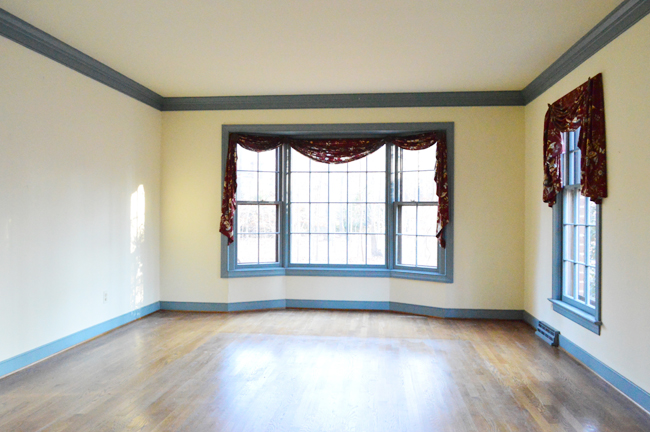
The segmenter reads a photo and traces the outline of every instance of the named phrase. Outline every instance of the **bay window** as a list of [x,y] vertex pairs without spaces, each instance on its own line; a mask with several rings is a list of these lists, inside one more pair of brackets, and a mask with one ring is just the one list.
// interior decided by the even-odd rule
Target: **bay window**
[[[407,123],[403,124],[251,126],[228,125],[223,127],[224,143],[237,141],[235,178],[236,198],[232,233],[224,229],[226,219],[222,216],[222,232],[232,235],[232,245],[224,236],[222,247],[222,277],[239,277],[285,275],[392,277],[452,282],[453,223],[440,224],[438,188],[436,170],[441,160],[439,150],[444,151],[445,208],[447,217],[451,214],[451,197],[453,189],[453,123]],[[362,155],[335,157],[337,150],[329,152],[328,146],[355,145],[357,136],[367,148]],[[245,143],[249,134],[264,143],[262,149]],[[224,148],[224,166],[226,189],[229,177],[226,161],[233,158]],[[311,156],[320,144],[325,149],[319,157],[328,163]],[[423,137],[443,137],[443,141],[418,142]],[[311,139],[309,151],[300,147],[299,142]],[[225,198],[224,209],[231,203]]]

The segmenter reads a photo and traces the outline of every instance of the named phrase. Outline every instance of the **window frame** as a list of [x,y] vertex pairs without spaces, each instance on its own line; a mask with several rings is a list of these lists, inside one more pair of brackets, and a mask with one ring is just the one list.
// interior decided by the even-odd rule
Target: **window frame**
[[[396,160],[394,146],[384,146],[379,151],[387,151],[386,224],[386,265],[368,265],[290,264],[289,235],[289,174],[288,167],[290,149],[283,147],[279,149],[280,178],[278,183],[280,198],[280,209],[279,262],[272,264],[238,264],[236,260],[237,252],[237,241],[228,246],[226,236],[221,236],[221,278],[292,275],[313,276],[391,277],[449,283],[453,282],[453,217],[454,165],[453,161],[454,125],[451,121],[442,123],[395,123],[268,125],[222,125],[222,172],[220,177],[223,185],[229,136],[233,133],[266,134],[316,138],[327,138],[361,136],[383,136],[391,134],[412,134],[431,131],[445,131],[447,142],[447,163],[450,222],[445,228],[446,248],[439,248],[438,268],[431,270],[419,267],[396,266],[395,253],[395,224],[397,207],[392,199],[395,193]],[[235,212],[234,225],[236,230],[237,224],[237,212]]]
[[[565,244],[564,239],[564,204],[567,188],[578,191],[578,196],[585,198],[580,194],[579,180],[577,185],[571,185],[565,186],[563,178],[563,187],[556,197],[556,202],[553,208],[553,238],[552,261],[552,297],[548,299],[552,304],[553,310],[596,334],[600,335],[601,321],[601,305],[602,291],[601,287],[602,253],[601,243],[602,225],[602,204],[596,204],[596,222],[595,226],[596,236],[595,293],[595,307],[591,309],[569,298],[564,298],[564,286],[563,281]],[[572,139],[577,147],[578,131],[563,133],[563,139],[566,144]],[[569,163],[567,159],[568,148],[562,155],[562,173],[569,173]],[[576,165],[580,165],[579,159]]]

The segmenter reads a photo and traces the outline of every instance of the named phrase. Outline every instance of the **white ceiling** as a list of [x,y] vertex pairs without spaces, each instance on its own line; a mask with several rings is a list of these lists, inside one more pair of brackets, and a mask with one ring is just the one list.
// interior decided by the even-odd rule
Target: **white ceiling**
[[622,0],[56,0],[0,0],[0,7],[111,67],[163,96],[223,96],[401,92],[521,90],[617,6]]

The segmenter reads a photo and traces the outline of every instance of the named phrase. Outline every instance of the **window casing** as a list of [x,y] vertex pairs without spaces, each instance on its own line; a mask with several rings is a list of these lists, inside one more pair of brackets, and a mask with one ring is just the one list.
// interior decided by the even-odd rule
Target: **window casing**
[[[437,211],[434,172],[436,146],[420,151],[403,150],[391,145],[386,145],[369,156],[346,164],[322,164],[309,159],[287,146],[258,154],[238,148],[238,207],[234,217],[235,241],[230,247],[222,239],[222,277],[285,275],[392,277],[452,282],[453,220],[445,228],[446,248],[441,248],[435,236]],[[449,193],[453,204],[453,123],[408,123],[404,124],[337,125],[249,125],[241,126],[227,125],[223,127],[224,142],[228,142],[229,133],[266,133],[313,137],[376,136],[399,133],[409,134],[434,130],[445,130],[447,138]],[[260,246],[256,252],[252,246],[256,243]],[[277,211],[275,220],[271,208]],[[259,170],[253,170],[255,162]]]
[[600,334],[600,255],[601,206],[580,194],[581,165],[581,154],[577,145],[579,130],[563,134],[562,178],[563,188],[554,207],[554,237],[553,296],[551,300],[554,310],[594,332]]

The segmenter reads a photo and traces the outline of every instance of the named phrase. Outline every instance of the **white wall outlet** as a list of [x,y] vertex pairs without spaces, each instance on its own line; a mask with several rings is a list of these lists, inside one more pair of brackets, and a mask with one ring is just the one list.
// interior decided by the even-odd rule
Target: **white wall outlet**
[[108,301],[108,292],[104,291],[103,294],[103,303],[107,303]]

